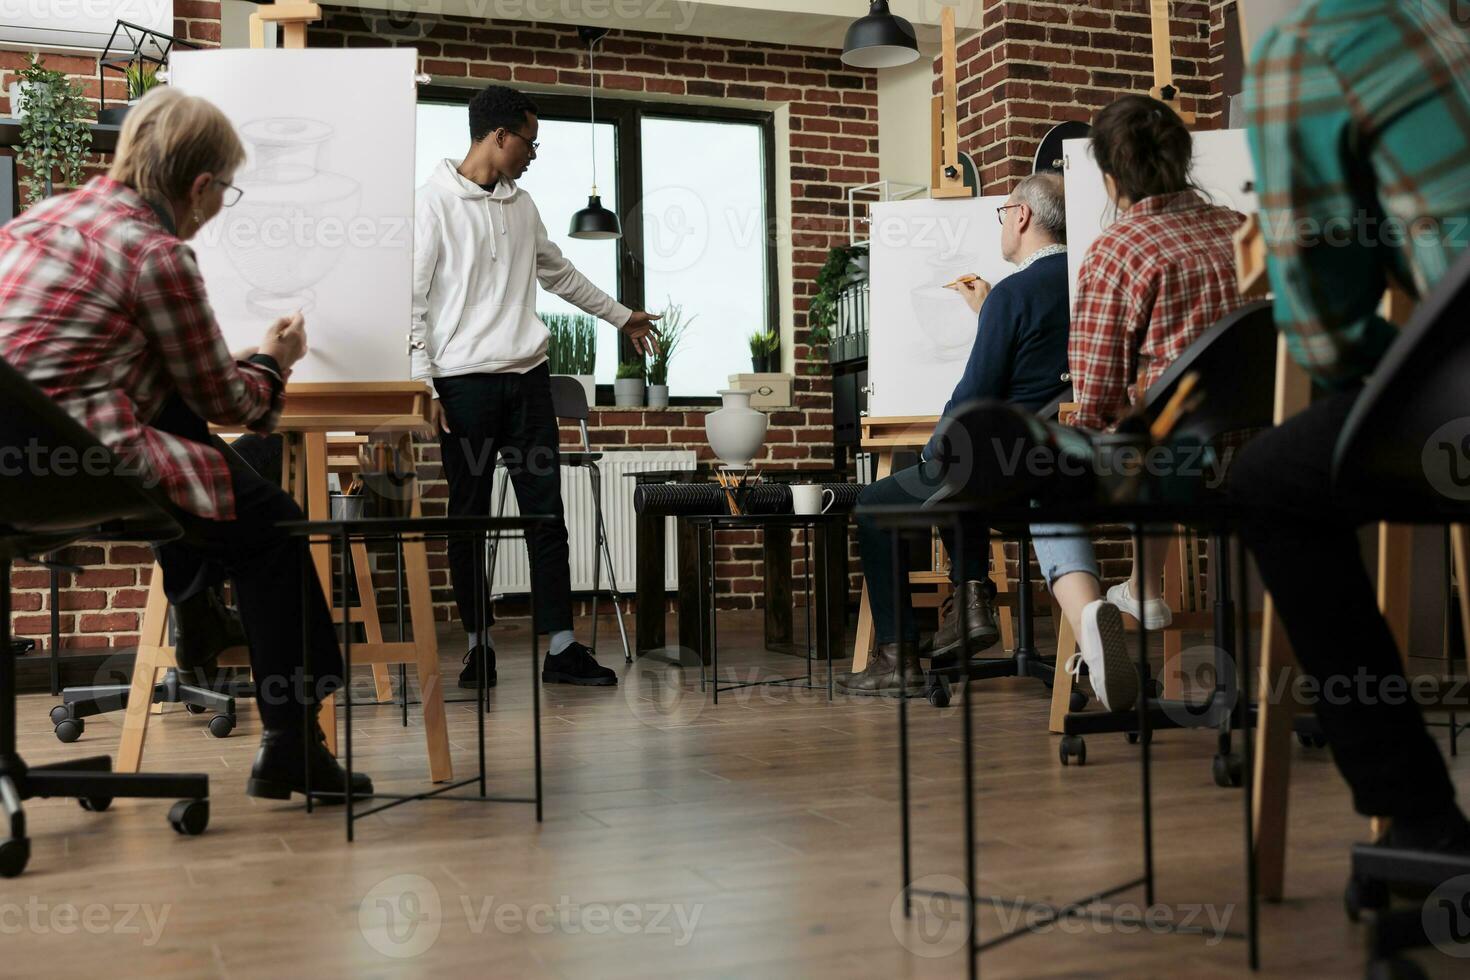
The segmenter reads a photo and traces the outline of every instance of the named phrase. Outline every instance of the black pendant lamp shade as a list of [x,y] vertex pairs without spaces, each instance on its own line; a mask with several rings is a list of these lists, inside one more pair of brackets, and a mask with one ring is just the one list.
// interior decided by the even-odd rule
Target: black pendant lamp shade
[[849,65],[867,68],[890,68],[908,64],[920,57],[914,29],[909,21],[890,12],[888,0],[872,0],[869,14],[855,21],[848,29],[841,61]]
[[572,238],[582,240],[606,240],[619,239],[623,236],[620,221],[616,214],[603,206],[597,187],[596,162],[595,65],[595,44],[608,33],[608,29],[581,27],[578,33],[588,46],[589,56],[589,97],[592,139],[592,158],[593,184],[587,207],[575,213],[572,218],[569,234]]

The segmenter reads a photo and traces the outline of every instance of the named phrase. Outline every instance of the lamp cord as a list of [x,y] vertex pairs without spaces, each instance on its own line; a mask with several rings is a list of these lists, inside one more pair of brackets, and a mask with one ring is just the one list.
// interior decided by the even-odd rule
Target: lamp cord
[[596,134],[595,91],[595,50],[596,40],[591,40],[589,44],[589,93],[591,124],[592,166],[593,179],[592,192],[593,196],[597,196],[597,168],[596,155],[597,151]]

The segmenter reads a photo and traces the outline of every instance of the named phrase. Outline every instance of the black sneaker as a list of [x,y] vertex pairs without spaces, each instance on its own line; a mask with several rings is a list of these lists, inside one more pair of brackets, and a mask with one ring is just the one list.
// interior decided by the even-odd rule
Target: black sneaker
[[543,665],[542,680],[546,683],[561,683],[585,686],[615,686],[618,682],[616,672],[597,663],[591,650],[581,643],[573,642],[559,654],[547,655]]
[[[463,689],[478,690],[479,684],[477,673],[477,665],[483,662],[487,670],[485,684],[486,689],[495,687],[497,682],[497,673],[494,648],[482,644],[477,646],[471,651],[466,653],[463,661],[465,665],[458,679],[458,686]],[[476,657],[476,653],[481,655]]]

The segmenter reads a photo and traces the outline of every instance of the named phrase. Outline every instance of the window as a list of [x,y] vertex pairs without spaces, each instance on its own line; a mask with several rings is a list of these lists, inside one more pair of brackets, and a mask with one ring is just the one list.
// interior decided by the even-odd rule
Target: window
[[[549,236],[586,277],[631,308],[660,312],[670,301],[682,305],[691,326],[669,369],[671,397],[710,403],[732,374],[749,370],[748,336],[759,330],[778,329],[773,237],[769,231],[774,213],[772,124],[770,113],[598,99],[597,147],[599,191],[605,205],[622,216],[625,236],[620,242],[574,240],[568,234],[571,215],[585,206],[591,183],[591,138],[585,98],[534,95],[541,109],[538,157],[519,183],[535,201]],[[462,157],[468,143],[466,105],[474,89],[423,88],[418,112],[417,179],[421,184],[441,159]],[[599,325],[596,382],[611,385],[620,358],[631,358],[631,349],[609,325]],[[577,312],[572,306],[538,288],[540,312]]]

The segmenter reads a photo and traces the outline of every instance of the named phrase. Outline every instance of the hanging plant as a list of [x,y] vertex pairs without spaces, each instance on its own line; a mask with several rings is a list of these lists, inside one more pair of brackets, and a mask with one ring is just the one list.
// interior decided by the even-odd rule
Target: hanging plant
[[33,205],[52,193],[54,176],[64,187],[81,184],[93,136],[85,118],[92,111],[79,86],[63,73],[45,68],[38,54],[32,54],[30,65],[19,73],[20,89],[18,112],[22,117],[20,123],[20,141],[16,155],[17,165],[26,171],[23,181],[25,206]]
[[[809,344],[813,357],[820,359],[819,355],[830,341],[837,316],[837,306],[842,290],[851,282],[855,259],[868,254],[866,245],[846,245],[832,248],[816,280],[816,292],[808,308]],[[819,362],[809,365],[809,373],[816,374],[822,370]]]

